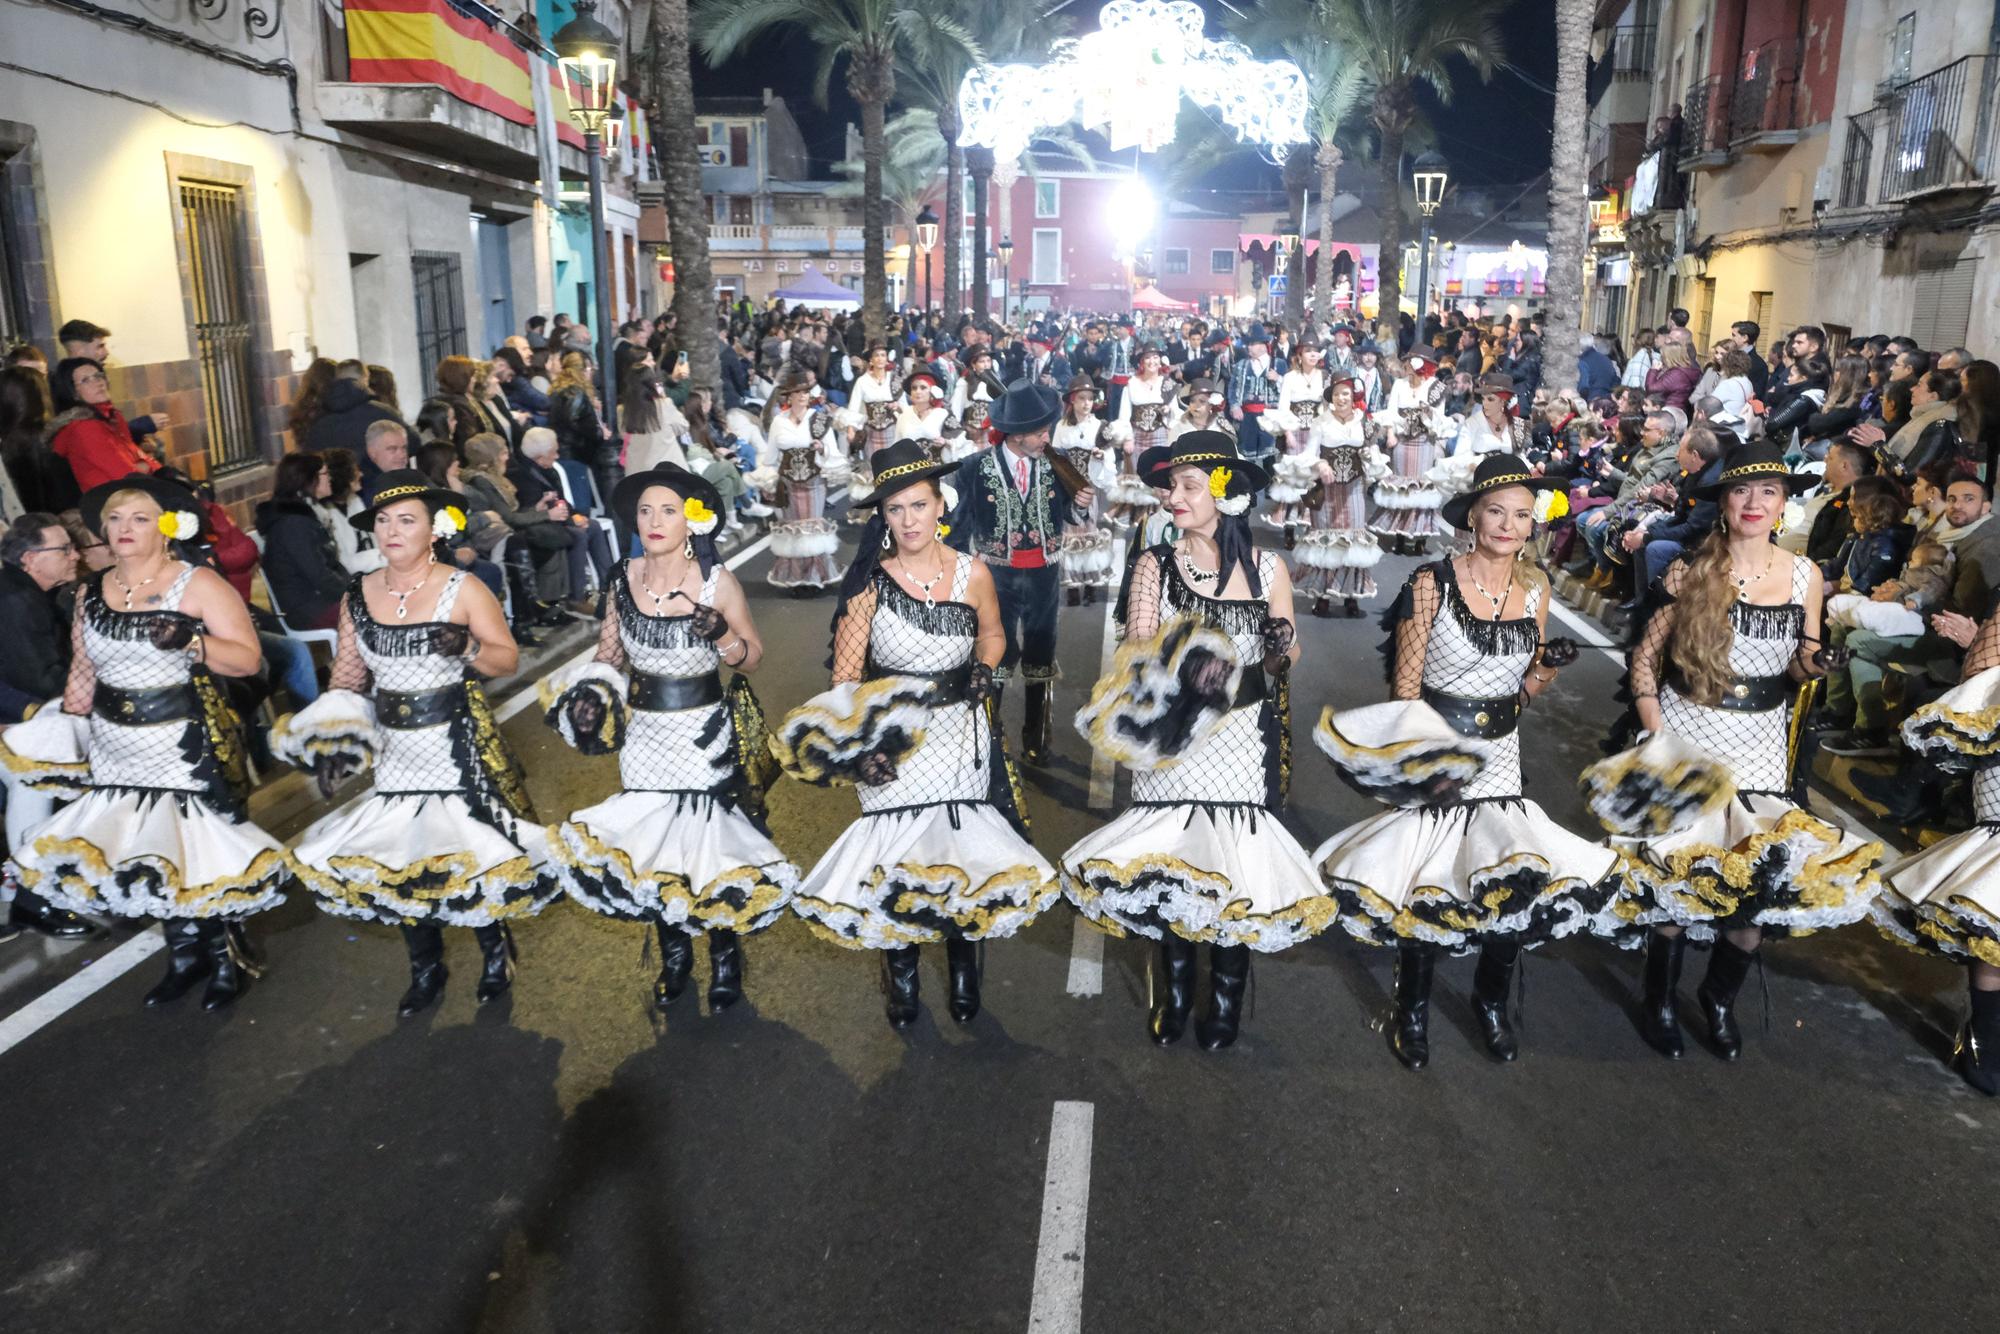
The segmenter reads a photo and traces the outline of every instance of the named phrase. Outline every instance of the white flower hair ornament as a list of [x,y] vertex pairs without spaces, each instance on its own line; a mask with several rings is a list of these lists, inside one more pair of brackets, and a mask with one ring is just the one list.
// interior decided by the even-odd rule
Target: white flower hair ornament
[[684,502],[683,511],[689,531],[694,534],[705,536],[714,532],[720,521],[718,514],[697,497],[690,497]]
[[1545,524],[1566,516],[1571,512],[1567,494],[1561,490],[1551,489],[1540,492],[1533,505],[1533,517],[1535,522]]
[[947,511],[956,510],[958,503],[958,495],[955,489],[947,483],[939,480],[938,485],[943,505]]
[[184,510],[170,510],[162,513],[158,521],[158,527],[162,534],[171,540],[184,542],[192,540],[198,536],[200,528],[198,516],[192,512]]
[[466,518],[464,511],[457,506],[447,505],[438,509],[433,515],[431,523],[431,531],[434,539],[447,540],[465,530]]

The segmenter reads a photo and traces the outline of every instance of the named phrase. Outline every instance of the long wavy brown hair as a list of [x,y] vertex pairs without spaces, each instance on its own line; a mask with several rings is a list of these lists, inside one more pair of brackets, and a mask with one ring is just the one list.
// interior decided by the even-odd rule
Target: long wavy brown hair
[[1676,600],[1671,655],[1686,681],[1693,703],[1714,707],[1734,677],[1729,661],[1735,631],[1729,614],[1738,594],[1731,578],[1726,529],[1719,523],[1685,562]]

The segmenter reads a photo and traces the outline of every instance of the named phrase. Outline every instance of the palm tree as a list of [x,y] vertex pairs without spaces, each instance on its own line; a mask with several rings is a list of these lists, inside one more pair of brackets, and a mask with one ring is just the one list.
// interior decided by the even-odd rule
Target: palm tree
[[[936,118],[928,111],[912,109],[901,112],[885,124],[887,147],[882,174],[883,200],[896,221],[914,230],[915,217],[936,188],[937,178],[946,165],[946,142],[939,134]],[[843,179],[829,192],[832,197],[851,198],[862,196],[864,165],[851,158],[833,164],[833,171]],[[914,294],[917,280],[917,248],[914,243],[907,247],[907,290]]]
[[676,318],[680,346],[688,352],[691,383],[713,387],[720,386],[719,341],[708,335],[715,317],[712,303],[714,286],[708,248],[708,216],[694,134],[694,99],[691,79],[688,0],[653,0],[645,63],[655,131],[653,138],[668,216],[675,278],[672,308]]
[[1381,178],[1381,230],[1378,258],[1379,321],[1393,329],[1400,306],[1399,261],[1403,244],[1402,169],[1405,142],[1420,110],[1413,91],[1421,83],[1448,105],[1453,87],[1449,59],[1464,59],[1483,80],[1504,60],[1504,45],[1496,19],[1513,0],[1321,0],[1317,10],[1328,40],[1340,47],[1354,67],[1355,96],[1365,104],[1367,119],[1378,138],[1378,162]]
[[1543,350],[1543,383],[1555,389],[1576,388],[1582,302],[1582,266],[1587,224],[1585,123],[1587,115],[1585,62],[1592,30],[1591,0],[1556,0],[1555,13],[1557,63],[1549,205],[1548,250],[1545,309],[1548,313]]
[[887,227],[882,175],[887,150],[886,109],[896,95],[898,68],[927,68],[966,55],[977,59],[977,44],[949,14],[922,0],[717,0],[703,9],[694,28],[703,55],[712,65],[726,61],[777,28],[794,27],[803,31],[819,50],[813,84],[815,99],[823,108],[835,69],[844,62],[847,91],[860,106],[862,123],[864,253],[863,320],[866,339],[874,342],[885,336],[887,311],[886,264],[881,240]]

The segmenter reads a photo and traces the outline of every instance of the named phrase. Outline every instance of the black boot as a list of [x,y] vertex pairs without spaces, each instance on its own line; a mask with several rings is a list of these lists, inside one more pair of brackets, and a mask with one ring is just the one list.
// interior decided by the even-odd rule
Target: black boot
[[1713,1051],[1721,1059],[1733,1061],[1740,1056],[1742,1045],[1741,1034],[1733,1013],[1735,999],[1757,956],[1755,951],[1744,951],[1719,936],[1714,944],[1709,967],[1697,991],[1697,998],[1707,1022]]
[[1050,697],[1053,683],[1043,680],[1028,682],[1025,703],[1025,717],[1022,735],[1022,758],[1025,763],[1039,767],[1046,764],[1051,741]]
[[476,990],[477,1000],[482,1004],[500,997],[510,988],[514,973],[513,964],[517,952],[509,927],[502,922],[473,929],[482,955],[482,971]]
[[1362,618],[1365,614],[1355,598],[1349,597],[1344,600],[1343,610],[1347,618],[1354,619]]
[[1640,1018],[1641,1033],[1649,1046],[1670,1059],[1679,1059],[1684,1052],[1679,1023],[1677,992],[1686,945],[1685,934],[1666,935],[1656,931],[1648,937],[1644,989]]
[[1331,599],[1323,596],[1316,598],[1310,613],[1317,618],[1331,618],[1333,614]]
[[1170,933],[1161,938],[1159,972],[1153,981],[1154,1001],[1148,1027],[1155,1043],[1167,1046],[1178,1041],[1184,1031],[1194,1001],[1196,962],[1196,947],[1193,942]]
[[1490,1053],[1501,1062],[1512,1062],[1518,1057],[1518,1044],[1508,1012],[1509,991],[1522,951],[1520,941],[1488,938],[1482,945],[1474,976],[1473,999],[1483,1039]]
[[1292,550],[1296,548],[1298,537],[1298,525],[1289,523],[1284,526],[1284,545],[1286,550]]
[[443,938],[441,928],[434,925],[405,925],[401,929],[410,960],[411,984],[399,1002],[398,1015],[404,1017],[412,1016],[431,1006],[441,995],[449,973],[443,961]]
[[1988,1097],[2000,1095],[2000,991],[1989,991],[1973,988],[1970,993],[1971,1005],[1970,1016],[1959,1033],[1953,1054],[1953,1066],[1969,1086]]
[[36,931],[48,937],[59,939],[75,939],[95,935],[96,929],[91,922],[72,912],[58,908],[30,890],[17,889],[9,914],[11,925]]
[[1083,589],[1083,603],[1085,607],[1094,606],[1096,599],[1096,587],[1093,585],[1085,585]]
[[711,1013],[720,1013],[743,998],[743,958],[739,938],[735,932],[727,930],[713,930],[708,935],[711,970],[711,979],[708,991],[708,1005]]
[[1941,785],[1931,775],[1934,771],[1906,766],[1893,774],[1878,774],[1855,770],[1849,778],[1862,796],[1883,807],[1886,819],[1900,828],[1921,828],[1927,820],[1935,819],[1942,799]]
[[893,1029],[905,1029],[915,1022],[918,1014],[919,979],[919,951],[916,945],[884,951],[886,1003],[885,1013]]
[[203,998],[203,1009],[212,1011],[224,1008],[234,1002],[241,993],[249,988],[251,980],[261,974],[250,957],[240,924],[221,921],[205,921],[201,923],[203,941],[211,961],[210,979]]
[[1243,999],[1249,968],[1249,946],[1217,946],[1211,946],[1211,990],[1208,1010],[1196,1024],[1196,1038],[1204,1050],[1213,1051],[1232,1045],[1238,1034]]
[[954,1020],[961,1024],[969,1023],[978,1014],[981,1003],[981,978],[977,943],[957,937],[950,937],[946,943],[950,989],[949,1009]]
[[1428,1063],[1428,1015],[1436,953],[1428,945],[1405,945],[1398,949],[1394,981],[1394,1012],[1390,1033],[1390,1045],[1398,1060],[1412,1071],[1422,1070]]
[[1075,608],[1082,605],[1082,591],[1079,586],[1071,585],[1065,591],[1065,606]]
[[653,1002],[656,1009],[664,1011],[685,991],[691,973],[693,954],[691,938],[676,927],[661,922],[657,928],[661,954],[662,967],[653,989]]
[[167,973],[164,979],[144,996],[146,1007],[156,1007],[176,1000],[209,973],[213,965],[201,936],[201,922],[193,919],[165,919],[160,924],[169,955]]

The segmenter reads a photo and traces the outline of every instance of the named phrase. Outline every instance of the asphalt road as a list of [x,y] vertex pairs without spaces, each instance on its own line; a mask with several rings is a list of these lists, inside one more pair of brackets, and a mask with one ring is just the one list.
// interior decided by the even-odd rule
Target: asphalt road
[[[1078,932],[1066,906],[988,952],[985,1013],[964,1030],[944,1016],[941,958],[924,959],[925,1019],[900,1036],[883,1023],[876,956],[833,949],[790,920],[749,942],[748,1003],[712,1018],[692,993],[663,1021],[647,1005],[654,960],[641,932],[562,903],[520,930],[521,974],[508,1001],[476,1008],[470,934],[451,932],[452,985],[436,1012],[398,1021],[406,965],[395,934],[319,916],[302,897],[255,923],[269,974],[227,1015],[139,1007],[159,964],[149,958],[0,1052],[0,1099],[10,1151],[0,1181],[0,1330],[39,1331],[1058,1331],[1560,1329],[1972,1329],[1989,1303],[2000,1107],[1968,1093],[1939,1061],[1961,1003],[1962,975],[1853,929],[1768,950],[1768,1023],[1754,981],[1745,989],[1746,1054],[1728,1067],[1698,1049],[1673,1066],[1644,1048],[1631,1023],[1639,960],[1592,941],[1567,941],[1528,960],[1523,1059],[1503,1068],[1476,1045],[1466,961],[1440,965],[1431,1069],[1413,1076],[1394,1063],[1380,1035],[1392,959],[1336,933],[1255,965],[1254,1010],[1233,1050],[1155,1049],[1143,1035],[1148,947]],[[1307,847],[1373,809],[1334,779],[1308,738],[1320,707],[1383,697],[1374,621],[1307,621],[1295,687],[1293,828]],[[1573,828],[1589,827],[1572,784],[1612,717],[1613,663],[1590,651],[1529,712],[1523,738],[1532,795]],[[829,600],[795,601],[765,587],[762,555],[742,566],[768,652],[754,683],[773,715],[822,687]],[[570,753],[529,707],[507,723],[545,819],[602,798],[616,782],[615,762]],[[118,937],[66,947],[28,938],[0,948],[0,1017],[114,960]],[[1053,767],[1030,779],[1035,837],[1053,855],[1092,825],[1090,754],[1065,725]],[[784,784],[772,796],[774,830],[802,867],[853,817],[853,794]],[[1103,605],[1062,613],[1063,717],[1098,673]],[[1409,561],[1382,568],[1385,602]]]

